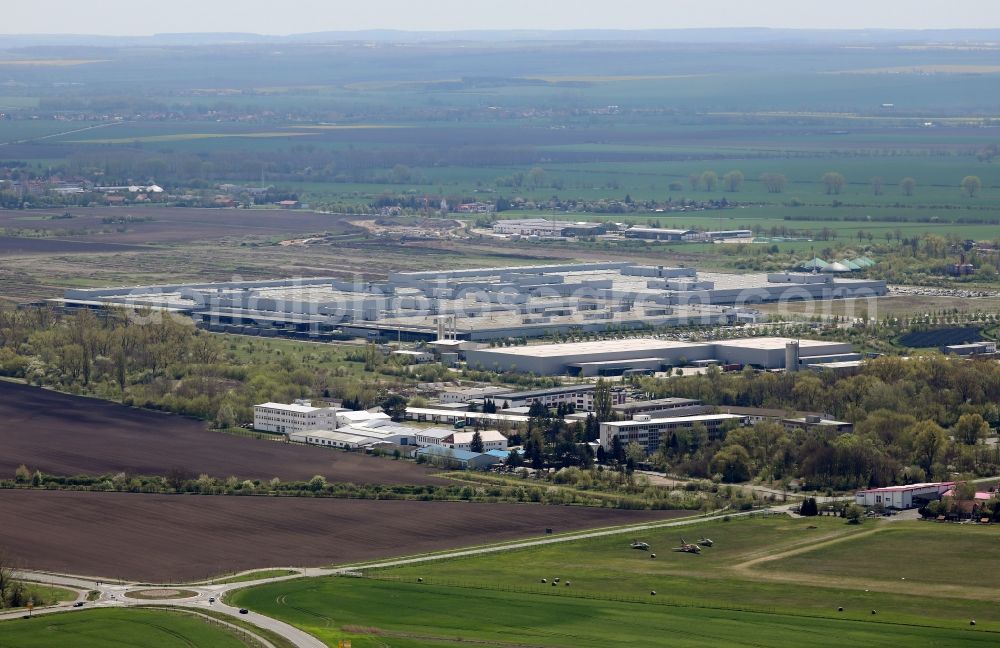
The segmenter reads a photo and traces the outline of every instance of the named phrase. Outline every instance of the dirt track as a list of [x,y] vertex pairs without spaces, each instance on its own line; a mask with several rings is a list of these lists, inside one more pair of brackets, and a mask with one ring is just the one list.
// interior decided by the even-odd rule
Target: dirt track
[[318,448],[209,432],[204,423],[173,415],[127,407],[100,400],[73,396],[0,380],[0,477],[10,480],[19,464],[55,475],[100,474],[112,472],[153,475],[180,469],[195,476],[204,473],[219,477],[306,479],[318,474],[338,482],[400,484],[443,484],[449,482],[429,475],[429,471],[413,463]]
[[24,568],[164,583],[205,578],[231,571],[272,566],[315,566],[405,555],[504,540],[542,536],[546,527],[559,532],[677,517],[688,512],[626,511],[575,507],[447,502],[378,501],[297,498],[184,496],[46,491],[1,490],[0,517],[4,527],[0,546],[19,559]]

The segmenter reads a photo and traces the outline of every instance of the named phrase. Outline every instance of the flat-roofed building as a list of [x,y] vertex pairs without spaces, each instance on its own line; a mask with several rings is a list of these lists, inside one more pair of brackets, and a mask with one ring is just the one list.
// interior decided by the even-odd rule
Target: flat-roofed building
[[286,434],[298,433],[308,430],[334,429],[337,425],[336,416],[339,409],[330,407],[313,407],[311,401],[305,400],[300,400],[290,404],[270,402],[254,406],[254,429],[262,431]]
[[904,509],[909,509],[927,502],[939,499],[950,489],[955,486],[955,482],[932,482],[877,488],[858,491],[855,495],[855,503],[864,507],[872,507],[881,506],[885,508]]
[[641,227],[631,227],[624,231],[623,235],[628,238],[651,240],[681,241],[685,238],[683,237],[698,233],[694,230],[661,228]]
[[418,430],[414,437],[416,445],[423,447],[428,446],[439,446],[444,445],[444,441],[453,435],[454,430],[445,428],[424,428]]
[[943,353],[965,356],[976,355],[992,355],[997,353],[997,346],[996,342],[990,341],[981,341],[972,343],[949,345],[945,346],[941,349]]
[[[494,450],[506,450],[508,445],[507,437],[498,431],[494,430],[482,430],[478,432],[483,442],[483,452]],[[458,450],[466,450],[471,451],[471,447],[475,431],[463,431],[459,432],[454,432],[449,436],[443,439],[441,445]]]
[[[732,273],[700,272],[693,268],[644,266],[622,261],[388,273],[386,280],[349,282],[333,277],[181,284],[68,290],[56,303],[66,309],[104,309],[110,307],[166,309],[184,313],[210,331],[272,336],[333,338],[346,335],[375,339],[431,342],[440,338],[442,317],[448,320],[448,337],[458,348],[447,352],[461,352],[467,342],[543,336],[558,332],[630,330],[669,326],[732,324],[747,318],[747,307],[760,302],[872,297],[886,293],[885,281],[788,272],[764,273]],[[564,223],[559,232],[590,233],[592,224]]]
[[483,386],[481,387],[455,388],[447,389],[438,394],[438,399],[442,404],[461,403],[467,404],[472,401],[481,401],[485,397],[490,397],[515,391],[509,387],[493,386]]
[[432,463],[446,467],[465,469],[486,469],[503,461],[498,457],[484,453],[475,453],[464,450],[459,450],[437,445],[431,445],[417,449],[417,457],[421,457]]
[[614,413],[627,418],[631,418],[638,414],[650,414],[651,416],[663,413],[673,416],[675,411],[681,410],[687,415],[692,415],[704,413],[700,411],[693,411],[705,409],[700,400],[674,397],[627,402],[613,406]]
[[425,422],[456,424],[471,424],[479,421],[489,425],[495,425],[499,420],[510,424],[527,423],[530,419],[527,415],[519,414],[511,414],[500,411],[493,413],[474,412],[436,408],[423,408],[407,407],[406,414],[407,419],[416,421]]
[[703,361],[715,361],[725,365],[751,366],[764,369],[785,368],[787,347],[797,342],[797,353],[793,356],[801,368],[809,365],[811,357],[853,353],[850,343],[802,339],[798,340],[776,337],[760,337],[717,341],[690,342],[652,338],[635,338],[473,350],[465,352],[470,367],[485,369],[496,368],[540,375],[599,375],[598,368],[602,363],[614,362],[619,370],[624,370],[633,365],[646,369],[651,368],[651,362],[660,369]]
[[820,431],[837,434],[844,433],[848,433],[853,431],[853,424],[849,422],[839,421],[820,415],[806,415],[799,417],[783,418],[782,423],[786,429],[790,430],[797,429],[801,429],[809,431]]
[[714,414],[687,416],[653,418],[646,414],[641,414],[628,421],[608,421],[600,424],[600,444],[606,450],[610,449],[616,436],[624,447],[633,442],[637,443],[649,453],[656,451],[659,447],[664,436],[682,429],[689,429],[697,425],[703,425],[711,438],[719,438],[727,425],[741,426],[746,424],[746,417],[730,414]]
[[368,436],[352,434],[344,431],[318,430],[308,430],[289,434],[289,441],[313,445],[353,450],[370,447],[381,442]]
[[[562,386],[517,392],[511,392],[486,399],[492,401],[497,407],[499,411],[512,408],[529,407],[535,403],[539,403],[548,408],[553,408],[561,404],[572,405],[576,411],[592,411],[594,406],[594,393],[596,388],[595,384],[579,384]],[[612,404],[620,404],[625,402],[626,395],[623,389],[611,389]]]

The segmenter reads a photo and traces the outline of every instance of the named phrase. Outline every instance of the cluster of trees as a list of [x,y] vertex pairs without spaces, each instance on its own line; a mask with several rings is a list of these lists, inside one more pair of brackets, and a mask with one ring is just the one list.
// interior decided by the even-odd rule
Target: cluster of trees
[[953,473],[995,474],[1000,467],[1000,449],[983,443],[992,427],[1000,423],[1000,367],[995,363],[931,355],[906,361],[895,357],[882,357],[867,363],[859,375],[844,377],[809,372],[777,374],[746,371],[727,375],[714,370],[703,376],[677,377],[667,380],[639,378],[643,389],[656,397],[669,395],[700,399],[708,404],[762,407],[791,411],[821,411],[855,424],[854,433],[839,434],[813,430],[788,429],[775,422],[761,422],[754,426],[729,430],[719,439],[709,439],[704,429],[697,426],[665,436],[650,460],[678,473],[737,482],[755,478],[780,481],[799,476],[813,488],[850,488],[915,482],[946,477]]
[[991,498],[985,501],[977,501],[975,497],[977,490],[976,484],[968,481],[956,485],[951,495],[940,500],[930,502],[919,509],[919,513],[925,518],[935,518],[942,515],[952,519],[977,519],[986,518],[993,522],[1000,522],[1000,493],[994,492]]
[[[913,196],[917,183],[915,179],[911,177],[905,177],[899,181],[899,189],[901,194],[905,196]],[[873,195],[878,196],[884,195],[885,191],[885,180],[880,176],[875,176],[870,179],[870,183]]]
[[0,610],[7,608],[19,608],[24,607],[31,603],[38,606],[43,606],[53,604],[55,600],[47,600],[41,596],[39,591],[31,588],[18,578],[18,573],[15,567],[15,560],[4,551],[0,550]]
[[708,170],[698,174],[691,174],[689,177],[689,184],[692,191],[698,191],[703,190],[707,192],[714,192],[720,184],[725,191],[730,192],[739,192],[745,179],[744,174],[738,170],[733,170],[726,173],[720,177],[714,170]]
[[123,403],[185,414],[211,421],[222,429],[253,421],[252,405],[267,401],[289,402],[298,398],[334,399],[352,402],[359,408],[371,408],[416,379],[441,379],[432,367],[413,372],[390,361],[378,364],[376,376],[362,372],[359,363],[352,362],[337,349],[258,338],[225,338],[198,330],[189,321],[145,312],[133,316],[123,311],[99,317],[88,311],[63,316],[45,308],[0,310],[0,374],[22,378],[33,384],[55,387],[63,391],[93,395]]
[[[193,495],[316,497],[359,499],[438,501],[529,502],[563,505],[569,504],[615,508],[696,509],[708,507],[707,499],[714,509],[722,502],[728,502],[732,492],[717,489],[712,498],[679,496],[651,486],[644,479],[627,478],[605,471],[595,469],[586,474],[594,475],[589,484],[575,489],[554,489],[532,484],[526,479],[522,486],[494,480],[483,474],[469,474],[463,478],[471,483],[442,486],[359,484],[328,481],[324,476],[318,475],[303,481],[240,479],[234,476],[219,478],[205,474],[195,475],[181,469],[172,470],[162,476],[135,475],[123,472],[103,475],[57,476],[33,471],[22,465],[12,480],[0,480],[0,488],[34,488],[99,492],[178,493]],[[555,482],[562,484],[582,482],[583,478],[570,480],[563,474]]]

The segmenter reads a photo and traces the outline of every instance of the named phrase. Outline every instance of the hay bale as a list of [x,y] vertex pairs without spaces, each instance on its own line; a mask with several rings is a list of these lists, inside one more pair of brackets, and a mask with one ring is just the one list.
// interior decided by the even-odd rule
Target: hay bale
[[657,591],[653,590],[650,592],[651,596],[655,596]]
[[547,583],[547,579],[543,578],[541,580],[542,585],[543,584]]
[[653,553],[649,555],[651,559],[655,559],[657,554]]

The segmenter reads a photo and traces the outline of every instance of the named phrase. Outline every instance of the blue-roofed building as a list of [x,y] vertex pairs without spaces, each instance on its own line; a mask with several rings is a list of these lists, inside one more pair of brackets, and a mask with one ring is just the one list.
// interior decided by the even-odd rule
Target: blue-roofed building
[[431,445],[418,449],[416,455],[434,463],[450,464],[461,469],[485,469],[502,462],[497,456],[453,449],[435,445]]

